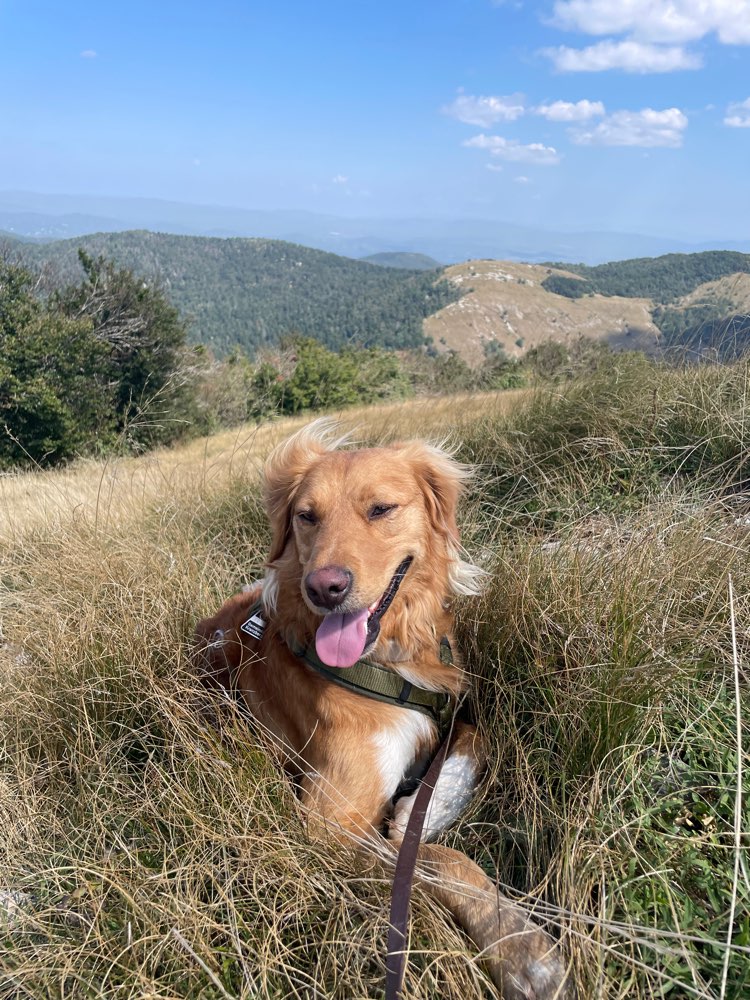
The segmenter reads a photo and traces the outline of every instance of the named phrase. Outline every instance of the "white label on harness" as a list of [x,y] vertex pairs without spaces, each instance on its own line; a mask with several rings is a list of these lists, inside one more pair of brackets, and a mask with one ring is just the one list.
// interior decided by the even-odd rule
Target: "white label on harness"
[[240,629],[253,638],[257,639],[261,639],[264,633],[266,626],[266,620],[257,613],[241,624]]

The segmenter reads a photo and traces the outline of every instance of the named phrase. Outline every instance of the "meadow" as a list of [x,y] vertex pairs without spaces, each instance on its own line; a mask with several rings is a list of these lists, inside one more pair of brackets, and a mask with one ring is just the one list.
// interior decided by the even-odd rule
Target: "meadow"
[[[750,635],[750,433],[747,362],[670,370],[636,355],[612,355],[594,373],[544,389],[426,400],[341,413],[341,422],[365,442],[421,436],[453,442],[458,457],[477,468],[459,518],[466,548],[489,573],[484,597],[456,601],[459,639],[472,676],[472,698],[493,762],[474,804],[448,836],[565,941],[582,998],[739,1000],[750,991],[750,802],[743,788],[750,746],[747,661]],[[292,419],[250,426],[137,458],[82,461],[62,470],[0,476],[0,998],[375,998],[383,996],[389,877],[348,848],[309,840],[292,789],[272,761],[266,736],[233,705],[200,687],[188,662],[193,624],[239,586],[262,575],[268,534],[259,494],[259,469],[271,446],[305,421]],[[414,893],[406,997],[493,998],[498,994],[449,917],[417,887]]]

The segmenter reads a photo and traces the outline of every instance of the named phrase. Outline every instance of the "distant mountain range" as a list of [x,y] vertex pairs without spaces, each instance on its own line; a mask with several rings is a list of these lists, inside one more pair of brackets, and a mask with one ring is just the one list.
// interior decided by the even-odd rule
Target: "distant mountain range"
[[443,266],[433,258],[423,254],[402,252],[372,254],[361,258],[362,261],[386,267],[411,270],[438,270]]
[[50,195],[10,191],[0,192],[0,228],[20,237],[42,240],[64,239],[99,232],[116,232],[135,229],[182,235],[279,239],[355,258],[384,253],[424,254],[444,264],[472,259],[501,259],[534,262],[556,261],[592,264],[628,258],[714,249],[750,250],[750,241],[690,243],[637,234],[605,232],[555,232],[488,219],[348,218],[303,211],[252,210],[220,206],[196,205],[152,199],[67,195]]

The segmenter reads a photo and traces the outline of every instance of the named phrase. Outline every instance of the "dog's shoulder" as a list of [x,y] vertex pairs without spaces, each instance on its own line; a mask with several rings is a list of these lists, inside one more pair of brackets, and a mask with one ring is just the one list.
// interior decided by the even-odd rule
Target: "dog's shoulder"
[[246,621],[253,606],[259,601],[262,591],[262,583],[257,583],[228,598],[214,615],[201,619],[196,626],[193,638],[192,660],[200,672],[202,679],[211,686],[229,687],[231,675],[240,665],[244,646],[249,639],[241,630],[242,624]]

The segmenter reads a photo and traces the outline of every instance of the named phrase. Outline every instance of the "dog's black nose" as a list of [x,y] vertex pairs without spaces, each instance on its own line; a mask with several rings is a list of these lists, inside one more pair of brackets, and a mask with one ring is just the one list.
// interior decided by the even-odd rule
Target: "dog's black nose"
[[312,603],[318,607],[333,609],[341,605],[348,595],[352,587],[353,575],[349,570],[336,566],[328,566],[308,574],[305,580],[305,587],[308,597]]

